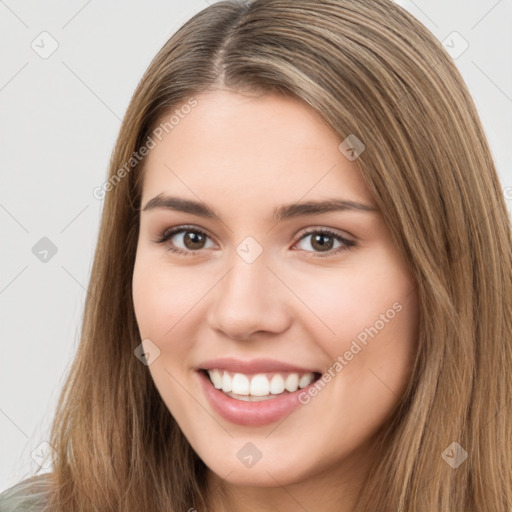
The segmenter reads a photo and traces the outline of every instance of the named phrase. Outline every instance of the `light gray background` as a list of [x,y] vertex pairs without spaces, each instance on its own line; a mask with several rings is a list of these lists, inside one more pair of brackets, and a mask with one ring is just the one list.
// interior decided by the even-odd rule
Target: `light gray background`
[[[0,492],[33,472],[48,446],[40,445],[47,437],[61,386],[77,347],[87,287],[103,203],[92,196],[93,189],[105,182],[110,155],[131,95],[151,59],[179,26],[209,4],[205,0],[173,1],[72,0],[67,2],[24,0],[0,0],[0,42],[2,50],[0,72],[0,161],[1,165],[0,208],[1,244],[0,305],[2,316],[0,339]],[[512,201],[512,32],[512,0],[396,0],[422,22],[442,42],[455,30],[469,43],[468,49],[454,60],[471,90],[484,125],[510,208]],[[44,263],[33,254],[32,247],[45,236],[57,246],[57,253]],[[55,52],[44,59],[30,45],[42,52],[51,49],[52,38],[59,44]],[[52,36],[39,36],[44,30]],[[454,41],[456,51],[460,42]]]

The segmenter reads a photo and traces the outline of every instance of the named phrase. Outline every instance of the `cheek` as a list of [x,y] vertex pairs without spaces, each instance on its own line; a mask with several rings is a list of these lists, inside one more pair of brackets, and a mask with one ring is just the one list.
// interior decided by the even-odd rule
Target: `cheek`
[[315,338],[332,361],[331,368],[337,360],[338,365],[330,370],[336,374],[344,373],[344,381],[348,386],[364,380],[375,383],[379,371],[392,390],[399,390],[407,380],[411,369],[417,341],[418,309],[416,290],[412,278],[391,254],[383,252],[380,258],[373,255],[372,264],[363,261],[358,269],[340,268],[338,272],[331,268],[324,275],[318,274],[314,280],[303,280],[300,289],[296,290],[299,297],[308,297],[307,306],[315,315],[306,315],[312,320],[306,320]]
[[326,280],[324,284],[325,295],[330,300],[317,298],[310,306],[335,334],[331,335],[324,325],[315,318],[316,340],[330,357],[331,362],[324,372],[329,400],[338,405],[337,412],[332,411],[337,420],[337,424],[345,426],[347,439],[361,442],[375,431],[390,415],[403,394],[411,376],[417,344],[418,308],[416,293],[409,279],[401,273],[391,271],[387,273],[343,276],[338,279]]
[[[403,273],[391,268],[382,272],[375,268],[371,270],[341,269],[338,273],[334,268],[322,275],[318,274],[312,280],[295,280],[302,285],[295,287],[298,296],[308,299],[303,301],[310,311],[317,317],[319,328],[324,324],[323,329],[327,335],[330,330],[333,338],[341,339],[353,338],[375,324],[381,325],[382,314],[387,319],[393,320],[407,315],[400,314],[413,294],[414,290],[412,283]],[[324,336],[327,340],[330,336]]]
[[148,339],[158,347],[159,354],[147,368],[162,399],[169,411],[173,411],[173,416],[180,417],[184,414],[183,404],[188,402],[180,397],[182,393],[180,372],[186,358],[188,347],[183,341],[190,332],[183,331],[187,313],[198,299],[197,292],[183,273],[175,271],[163,262],[159,262],[142,251],[137,254],[132,281],[133,303],[140,334],[142,340]]
[[132,283],[133,299],[135,312],[141,336],[163,340],[171,335],[170,330],[175,330],[179,323],[200,300],[208,288],[203,279],[190,279],[190,273],[173,267],[158,259],[150,258],[143,253],[138,255],[135,264]]

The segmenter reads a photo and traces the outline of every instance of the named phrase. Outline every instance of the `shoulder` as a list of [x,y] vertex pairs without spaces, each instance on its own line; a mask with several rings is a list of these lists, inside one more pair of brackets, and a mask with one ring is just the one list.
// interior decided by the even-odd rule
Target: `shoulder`
[[0,493],[0,512],[45,512],[46,503],[50,485],[50,474],[46,473],[45,474],[37,475],[21,481],[4,491]]

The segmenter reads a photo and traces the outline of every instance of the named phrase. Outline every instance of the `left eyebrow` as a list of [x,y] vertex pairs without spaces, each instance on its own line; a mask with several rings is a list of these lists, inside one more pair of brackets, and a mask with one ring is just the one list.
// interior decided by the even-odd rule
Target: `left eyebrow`
[[312,201],[281,206],[274,211],[274,219],[278,222],[292,218],[309,215],[317,215],[337,211],[378,212],[377,208],[364,204],[353,201],[338,199],[335,198],[322,201]]
[[[274,210],[273,218],[278,222],[285,220],[302,216],[315,215],[337,211],[378,212],[377,208],[364,204],[353,201],[338,199],[337,198],[320,201],[313,201],[284,205]],[[186,199],[159,194],[148,201],[141,211],[148,211],[156,209],[165,209],[179,211],[196,215],[202,217],[220,220],[220,216],[216,214],[214,210],[204,203]]]

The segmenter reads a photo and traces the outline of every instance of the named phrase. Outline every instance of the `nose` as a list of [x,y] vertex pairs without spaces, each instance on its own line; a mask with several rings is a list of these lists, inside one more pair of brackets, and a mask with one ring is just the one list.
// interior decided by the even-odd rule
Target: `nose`
[[207,316],[210,327],[233,339],[242,340],[250,339],[255,333],[280,333],[286,331],[291,323],[291,308],[287,303],[290,299],[290,293],[273,271],[267,265],[267,261],[262,255],[250,264],[236,254],[230,261],[231,266],[219,283],[214,288],[210,307]]

